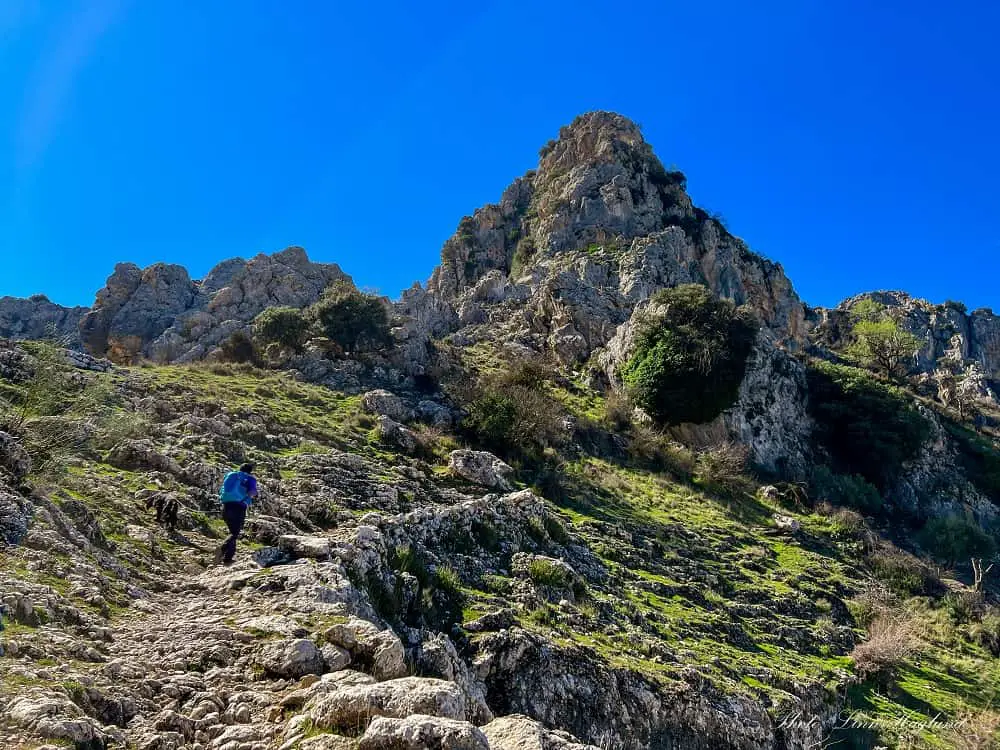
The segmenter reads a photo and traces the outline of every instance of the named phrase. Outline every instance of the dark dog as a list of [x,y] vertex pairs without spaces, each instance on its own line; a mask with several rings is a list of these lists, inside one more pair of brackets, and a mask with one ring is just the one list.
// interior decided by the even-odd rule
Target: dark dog
[[167,530],[172,532],[176,530],[177,520],[179,508],[179,503],[175,496],[169,495],[153,495],[146,500],[146,510],[154,508],[156,513],[156,521],[164,525]]

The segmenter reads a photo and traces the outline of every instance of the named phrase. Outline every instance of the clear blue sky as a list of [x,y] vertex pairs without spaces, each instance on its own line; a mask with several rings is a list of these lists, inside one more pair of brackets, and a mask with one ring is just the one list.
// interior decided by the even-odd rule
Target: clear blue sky
[[221,259],[302,244],[316,260],[336,261],[361,284],[391,295],[430,274],[442,245],[464,214],[497,198],[512,179],[535,165],[538,149],[577,113],[593,109],[614,109],[638,121],[664,163],[684,169],[694,201],[717,213],[757,251],[781,262],[806,302],[829,305],[862,289],[901,288],[937,301],[952,298],[1000,310],[1000,186],[1000,3],[976,2],[790,0],[786,2],[598,2],[360,3],[294,0],[0,0],[0,295],[44,292],[62,304],[89,304],[116,261],[182,263],[198,277]]

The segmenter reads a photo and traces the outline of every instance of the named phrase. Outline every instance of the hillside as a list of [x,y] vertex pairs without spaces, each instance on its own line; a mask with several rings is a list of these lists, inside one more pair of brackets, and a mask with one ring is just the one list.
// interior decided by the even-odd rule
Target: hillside
[[[62,313],[46,300],[5,301],[0,333],[38,340],[54,330],[71,349],[37,341],[0,343],[0,602],[0,742],[4,747],[267,748],[442,748],[488,750],[627,748],[992,747],[999,736],[1000,632],[996,567],[1000,478],[998,386],[1000,327],[994,314],[882,293],[846,301],[838,310],[813,310],[799,300],[780,267],[756,254],[686,196],[684,175],[664,169],[634,124],[608,112],[582,115],[541,151],[538,169],[515,182],[497,203],[463,219],[426,287],[416,286],[395,303],[361,294],[338,267],[311,263],[301,249],[222,264],[200,281],[178,267],[118,265],[91,309]],[[225,470],[255,460],[262,489],[233,567],[212,564],[225,532],[215,495]],[[862,313],[911,347],[898,368],[882,372],[859,353]],[[151,506],[179,503],[177,530],[158,524]]]

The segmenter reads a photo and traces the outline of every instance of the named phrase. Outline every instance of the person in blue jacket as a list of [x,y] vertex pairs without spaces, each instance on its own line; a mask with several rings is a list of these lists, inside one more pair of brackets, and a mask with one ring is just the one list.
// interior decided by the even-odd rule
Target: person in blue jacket
[[238,538],[244,527],[248,507],[258,495],[257,481],[253,474],[255,467],[253,463],[245,463],[236,471],[229,472],[225,477],[220,492],[220,500],[222,504],[222,515],[229,531],[230,535],[216,553],[216,561],[228,565],[232,563],[235,556]]

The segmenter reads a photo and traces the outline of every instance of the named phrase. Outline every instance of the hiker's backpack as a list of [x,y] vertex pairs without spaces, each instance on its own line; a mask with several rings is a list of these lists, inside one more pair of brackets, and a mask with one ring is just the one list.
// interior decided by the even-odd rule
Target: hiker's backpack
[[242,472],[234,471],[229,473],[225,476],[219,497],[222,503],[237,502],[246,502],[247,498],[247,476]]

